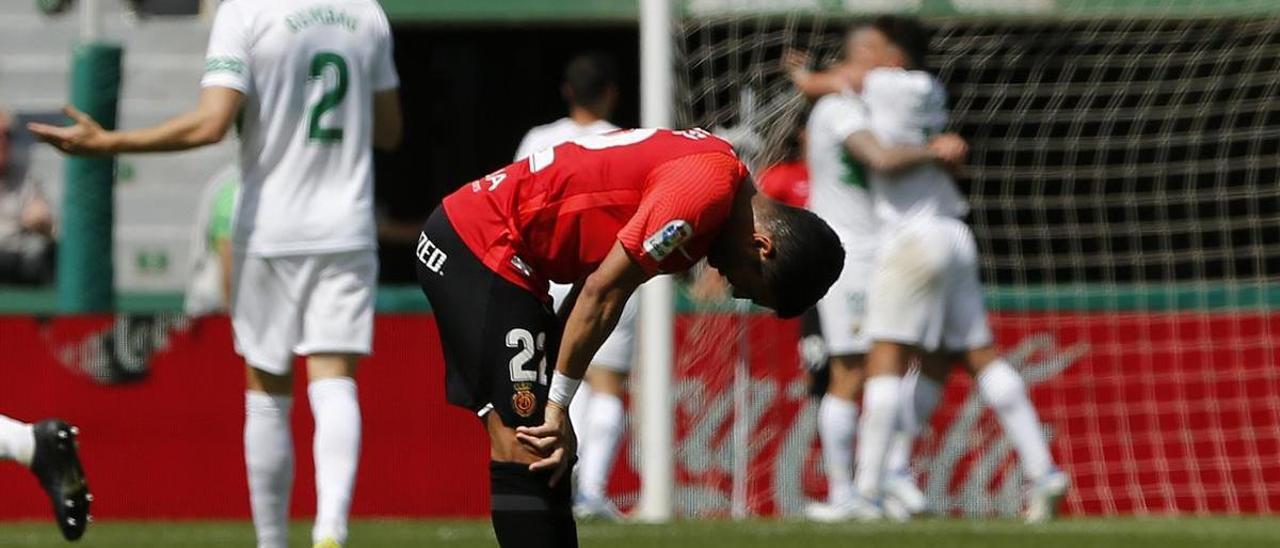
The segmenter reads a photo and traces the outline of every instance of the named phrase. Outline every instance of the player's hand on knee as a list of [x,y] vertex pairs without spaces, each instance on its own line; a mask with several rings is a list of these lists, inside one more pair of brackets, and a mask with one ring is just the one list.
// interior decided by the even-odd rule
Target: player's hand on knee
[[572,457],[576,452],[576,438],[571,424],[564,409],[555,403],[548,403],[544,415],[544,424],[534,427],[517,427],[516,438],[524,446],[544,458],[530,464],[530,471],[536,471],[554,469],[550,482],[553,487],[567,473],[572,463]]

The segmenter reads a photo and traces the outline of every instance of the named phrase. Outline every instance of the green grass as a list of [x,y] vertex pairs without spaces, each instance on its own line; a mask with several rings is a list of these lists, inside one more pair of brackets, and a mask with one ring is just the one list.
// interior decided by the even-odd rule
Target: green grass
[[[836,547],[947,548],[953,547],[1010,548],[1100,548],[1104,547],[1149,548],[1280,547],[1280,518],[1130,518],[1068,520],[1041,526],[1027,526],[1011,520],[925,520],[907,524],[858,524],[820,525],[791,521],[754,521],[737,523],[724,521],[681,522],[668,525],[620,525],[593,523],[579,525],[582,547],[631,548],[793,547],[808,548]],[[109,522],[95,524],[77,547],[170,547],[185,548],[253,546],[253,532],[248,522]],[[496,546],[487,521],[426,521],[366,520],[353,523],[351,548],[430,547],[479,547]],[[0,523],[0,547],[66,547],[50,523]],[[307,547],[308,523],[296,523],[292,530],[293,546]]]

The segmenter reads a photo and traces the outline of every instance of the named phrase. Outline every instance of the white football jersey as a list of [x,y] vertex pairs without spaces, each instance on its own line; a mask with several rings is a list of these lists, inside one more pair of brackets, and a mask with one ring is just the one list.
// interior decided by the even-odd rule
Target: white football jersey
[[596,135],[619,129],[617,126],[605,120],[599,120],[587,125],[581,125],[569,118],[565,117],[550,123],[531,128],[522,139],[517,149],[515,160],[519,160],[539,151],[544,150],[574,139],[587,136]]
[[387,19],[376,0],[226,0],[218,9],[209,43],[202,85],[236,89],[245,94],[239,126],[243,191],[238,209],[233,241],[236,251],[265,256],[336,252],[376,248],[376,234],[373,214],[372,169],[373,93],[394,89],[400,84],[392,61],[392,40]]
[[[930,138],[944,131],[948,119],[945,89],[937,79],[927,72],[888,68],[871,70],[864,78],[862,96],[868,112],[870,129],[883,144],[891,146],[924,146]],[[930,163],[891,175],[872,173],[870,178],[876,214],[882,221],[893,222],[911,214],[919,213],[959,218],[967,215],[969,206],[957,188],[953,177],[941,165]]]
[[815,103],[806,124],[806,160],[809,171],[810,193],[808,208],[828,223],[835,230],[850,253],[869,251],[873,245],[876,224],[874,220],[866,170],[854,159],[845,146],[845,141],[851,134],[869,129],[865,107],[858,96],[850,92],[826,95]]

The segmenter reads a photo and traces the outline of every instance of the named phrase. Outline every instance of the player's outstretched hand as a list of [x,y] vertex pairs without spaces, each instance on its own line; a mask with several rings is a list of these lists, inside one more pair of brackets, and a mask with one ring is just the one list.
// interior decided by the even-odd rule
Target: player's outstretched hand
[[784,50],[781,59],[781,65],[784,72],[795,81],[809,71],[810,56],[806,51],[792,48],[788,48]]
[[107,152],[107,133],[93,118],[73,107],[68,105],[63,108],[63,113],[74,121],[74,125],[66,126],[56,126],[38,123],[29,123],[26,128],[35,135],[39,140],[52,145],[65,153],[77,155],[87,155],[102,154]]
[[576,437],[565,409],[554,403],[549,402],[544,413],[544,424],[534,427],[517,427],[516,438],[524,446],[544,458],[530,464],[529,469],[535,471],[550,469],[554,470],[550,480],[550,485],[555,486],[570,468],[576,451]]

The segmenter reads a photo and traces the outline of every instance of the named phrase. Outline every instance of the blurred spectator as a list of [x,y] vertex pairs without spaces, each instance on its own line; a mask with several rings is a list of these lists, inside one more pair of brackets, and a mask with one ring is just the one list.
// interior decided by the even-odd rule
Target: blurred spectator
[[55,224],[52,210],[44,196],[39,182],[31,177],[21,175],[11,168],[10,143],[12,120],[7,112],[0,111],[0,283],[29,285],[51,283],[53,278]]
[[221,170],[206,183],[199,204],[191,241],[191,272],[185,296],[184,309],[188,315],[195,316],[226,312],[230,298],[231,286],[232,251],[231,239],[235,208],[239,195],[240,183],[238,166],[230,165]]

